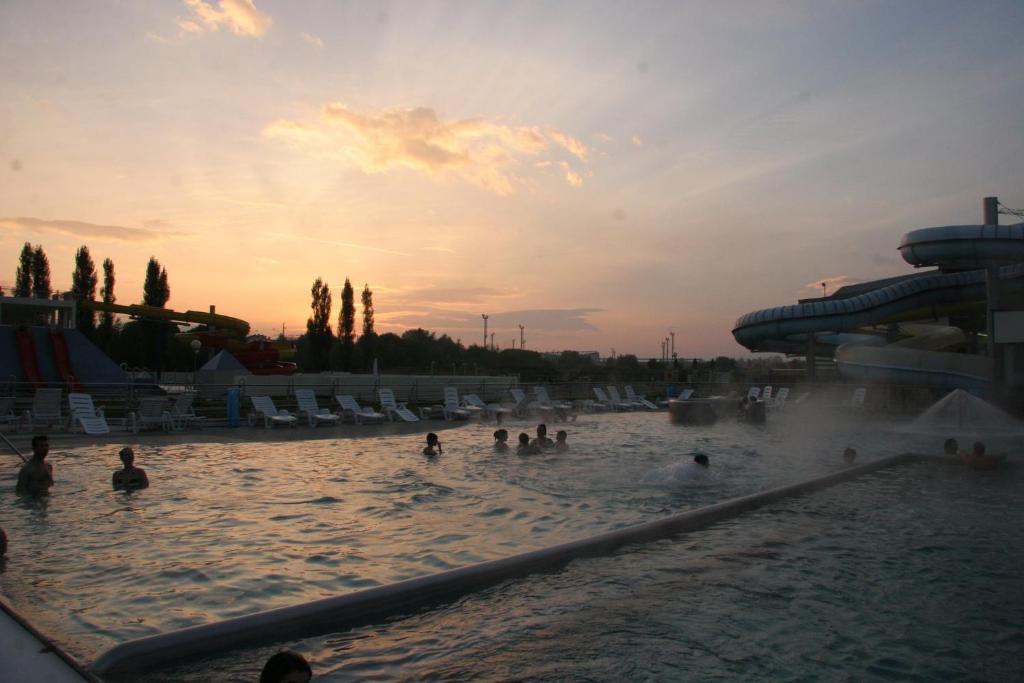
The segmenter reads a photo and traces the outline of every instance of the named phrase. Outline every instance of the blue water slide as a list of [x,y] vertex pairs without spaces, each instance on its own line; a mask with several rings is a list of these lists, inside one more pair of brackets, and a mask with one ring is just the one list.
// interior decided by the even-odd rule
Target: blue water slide
[[915,266],[939,266],[937,270],[844,287],[831,297],[757,311],[739,317],[732,331],[736,341],[750,350],[806,354],[810,337],[814,337],[816,355],[836,356],[840,371],[851,377],[881,381],[976,388],[991,376],[987,361],[958,354],[911,349],[867,349],[886,345],[881,335],[864,334],[866,328],[892,322],[936,318],[960,306],[985,302],[986,293],[986,268],[997,268],[1000,280],[1024,280],[1024,223],[1007,226],[985,225],[961,225],[926,228],[905,233],[898,248],[905,261]]

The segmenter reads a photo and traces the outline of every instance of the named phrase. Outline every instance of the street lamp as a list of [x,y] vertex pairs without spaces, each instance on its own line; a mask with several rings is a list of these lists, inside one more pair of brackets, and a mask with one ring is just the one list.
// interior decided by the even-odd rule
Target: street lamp
[[190,347],[194,354],[193,375],[193,386],[197,385],[196,384],[197,370],[198,356],[203,343],[198,339],[193,339],[190,343]]

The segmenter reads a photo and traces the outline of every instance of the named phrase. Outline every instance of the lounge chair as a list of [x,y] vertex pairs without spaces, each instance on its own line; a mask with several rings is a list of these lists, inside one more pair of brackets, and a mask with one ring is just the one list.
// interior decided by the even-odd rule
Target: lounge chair
[[138,409],[130,414],[128,420],[129,429],[135,434],[144,429],[159,428],[166,432],[173,431],[174,425],[168,407],[167,398],[163,396],[148,396],[140,398]]
[[609,384],[607,388],[609,397],[613,403],[618,403],[624,406],[626,410],[632,410],[644,407],[639,403],[622,399],[616,386]]
[[606,409],[618,411],[631,409],[631,406],[620,401],[617,402],[610,399],[603,389],[599,387],[593,387],[593,391],[597,399],[597,403],[603,405]]
[[760,400],[764,402],[766,405],[770,404],[772,400],[773,388],[770,384],[764,387],[761,393]]
[[0,397],[0,424],[13,424],[16,428],[18,424],[18,416],[15,414],[13,409],[15,401],[14,397]]
[[360,406],[354,397],[350,395],[337,395],[335,397],[341,409],[340,413],[343,419],[349,416],[355,424],[362,424],[365,422],[382,422],[386,419],[385,415],[374,410],[368,407],[364,408]]
[[169,411],[173,429],[177,431],[183,430],[193,425],[202,428],[206,417],[197,415],[193,406],[196,395],[196,392],[181,392],[175,396],[175,400],[171,405]]
[[25,411],[24,416],[30,432],[38,426],[63,425],[64,421],[62,410],[62,390],[58,388],[40,388],[35,391],[32,406],[30,410]]
[[677,400],[689,400],[695,394],[695,390],[691,388],[687,388],[689,389],[682,390],[678,396],[677,395]]
[[478,408],[471,409],[460,407],[460,403],[457,389],[451,385],[444,388],[444,397],[443,416],[445,420],[453,420],[457,419],[462,420],[468,419],[472,413],[480,413]]
[[571,411],[573,408],[572,404],[559,401],[553,401],[549,395],[546,387],[541,385],[535,385],[534,390],[537,405],[541,410],[548,411]]
[[311,428],[321,424],[336,425],[341,419],[339,415],[332,413],[329,409],[319,407],[313,389],[303,388],[295,390],[295,396],[297,401],[299,416],[305,415]]
[[265,428],[269,429],[276,425],[285,425],[294,427],[297,423],[297,417],[291,414],[286,410],[278,410],[269,396],[249,396],[255,412],[249,414],[250,425],[254,425],[262,416]]
[[533,405],[523,390],[515,388],[510,388],[509,391],[513,399],[514,403],[512,410],[514,415],[524,417],[528,415]]
[[393,421],[395,414],[403,420],[407,422],[415,422],[420,420],[408,407],[405,403],[397,403],[392,389],[388,388],[382,388],[378,391],[382,409],[387,417],[389,421]]
[[760,387],[751,387],[747,394],[747,400],[751,399],[755,400],[759,399],[761,391]]
[[651,410],[657,410],[658,406],[654,403],[648,400],[642,395],[637,395],[632,385],[625,385],[624,389],[626,394],[627,399]]
[[498,403],[486,404],[477,394],[465,394],[462,398],[463,402],[466,407],[475,407],[484,411],[489,419],[493,419],[500,420],[500,416],[511,414],[513,410]]
[[785,405],[790,391],[789,387],[783,387],[778,390],[769,404],[768,407],[775,410],[782,409]]
[[806,401],[810,397],[811,393],[809,392],[804,392],[794,400],[794,405],[800,405]]
[[97,409],[94,405],[91,395],[83,393],[69,393],[68,398],[70,422],[69,420],[69,430],[74,431],[79,425],[87,435],[105,435],[110,433],[110,428],[101,409]]

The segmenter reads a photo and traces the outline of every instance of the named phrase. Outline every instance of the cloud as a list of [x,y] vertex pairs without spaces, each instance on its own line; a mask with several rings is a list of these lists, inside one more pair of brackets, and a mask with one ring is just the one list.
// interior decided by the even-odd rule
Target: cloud
[[642,138],[638,135],[633,135],[631,139],[631,142],[636,146],[642,146],[643,142]]
[[598,140],[605,143],[610,142],[613,140],[612,136],[601,132],[593,134],[593,137]]
[[272,232],[267,232],[266,235],[272,237],[283,238],[291,240],[299,240],[354,249],[369,251],[400,256],[411,256],[411,254],[377,247],[341,241],[328,240],[286,233]]
[[832,293],[844,286],[861,281],[859,279],[844,275],[838,275],[836,276],[830,276],[821,278],[804,286],[804,290],[812,290],[817,293],[821,291],[823,283],[827,292]]
[[[398,169],[414,170],[436,177],[450,176],[502,195],[510,195],[526,180],[520,175],[528,169],[523,160],[551,153],[556,147],[565,150],[584,163],[590,150],[576,138],[550,127],[511,126],[485,119],[443,120],[431,108],[387,109],[377,113],[358,113],[339,103],[329,103],[322,108],[320,118],[313,122],[281,120],[269,124],[263,132],[266,137],[284,142],[313,154],[333,156],[349,160],[366,173],[383,173]],[[566,171],[566,181],[575,186],[582,182],[580,173]]]
[[259,37],[266,33],[272,22],[271,18],[257,9],[252,0],[218,0],[218,10],[204,0],[184,0],[185,4],[193,13],[191,18],[179,20],[178,25],[184,32],[197,32],[203,30],[218,31],[222,25],[227,27],[236,35]]
[[188,233],[169,231],[158,231],[109,225],[102,225],[70,220],[48,220],[26,217],[17,218],[0,218],[0,228],[11,230],[19,230],[38,231],[99,239],[137,243],[153,241],[168,237],[182,236]]
[[322,49],[324,45],[322,39],[318,36],[304,32],[301,32],[299,35],[301,39],[312,46],[317,48]]

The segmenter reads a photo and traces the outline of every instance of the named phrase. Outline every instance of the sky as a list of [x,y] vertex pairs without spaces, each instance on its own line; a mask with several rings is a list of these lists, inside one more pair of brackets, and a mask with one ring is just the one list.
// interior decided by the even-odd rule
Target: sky
[[730,335],[738,316],[850,283],[911,272],[896,250],[901,234],[920,227],[981,222],[983,196],[995,195],[1014,209],[1024,206],[1024,8],[1020,1],[698,2],[343,2],[331,0],[4,0],[0,12],[0,282],[10,289],[23,242],[44,246],[58,290],[69,288],[75,249],[86,243],[96,262],[114,260],[119,303],[139,303],[147,260],[154,255],[169,273],[172,309],[216,311],[247,320],[264,334],[302,332],[310,312],[310,286],[318,276],[330,283],[337,318],[343,280],[373,290],[378,333],[421,327],[470,343],[482,343],[484,313],[498,348],[517,347],[522,324],[528,350],[571,349],[656,357],[671,332],[680,357],[747,354]]

